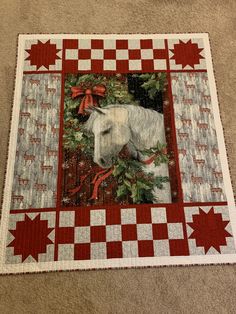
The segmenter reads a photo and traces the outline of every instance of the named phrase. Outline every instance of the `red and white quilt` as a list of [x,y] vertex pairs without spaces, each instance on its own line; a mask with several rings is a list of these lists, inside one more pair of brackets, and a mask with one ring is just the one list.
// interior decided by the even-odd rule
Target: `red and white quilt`
[[15,89],[0,230],[0,273],[41,272],[39,271],[173,265],[236,263],[236,213],[219,110],[208,33],[188,34],[87,35],[71,34],[35,34],[19,35]]

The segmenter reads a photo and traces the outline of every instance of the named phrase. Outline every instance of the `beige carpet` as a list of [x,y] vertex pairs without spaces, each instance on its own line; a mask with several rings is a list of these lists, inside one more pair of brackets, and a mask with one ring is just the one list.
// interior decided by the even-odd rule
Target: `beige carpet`
[[[93,0],[62,1],[50,0],[1,0],[0,7],[0,82],[1,86],[0,109],[0,125],[1,129],[0,144],[1,149],[0,160],[0,188],[2,192],[5,165],[14,81],[14,73],[17,33],[95,33],[124,33],[143,32],[147,33],[178,32],[209,32],[210,36],[219,96],[222,120],[224,126],[233,183],[236,188],[236,165],[235,161],[236,143],[236,98],[235,94],[236,78],[235,46],[236,12],[236,2],[225,0],[182,1],[166,0]],[[84,271],[4,276],[0,277],[0,313],[81,313],[204,313],[236,313],[236,266],[192,266],[184,267],[142,269]]]

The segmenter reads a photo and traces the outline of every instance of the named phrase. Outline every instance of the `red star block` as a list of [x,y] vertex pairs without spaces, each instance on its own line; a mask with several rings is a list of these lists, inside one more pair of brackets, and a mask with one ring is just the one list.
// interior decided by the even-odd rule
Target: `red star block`
[[47,245],[53,243],[48,237],[48,236],[54,228],[48,228],[48,220],[40,220],[40,213],[32,220],[25,214],[25,221],[18,221],[16,225],[16,230],[9,230],[15,238],[7,247],[14,247],[14,255],[22,255],[22,261],[24,261],[27,257],[31,255],[37,262],[39,253],[46,253]]
[[50,65],[55,65],[56,60],[61,58],[56,54],[60,51],[60,49],[56,49],[56,44],[51,44],[49,39],[46,43],[42,43],[39,39],[37,44],[35,44],[31,45],[31,49],[29,49],[25,50],[29,53],[29,56],[24,60],[29,60],[31,65],[36,65],[37,69],[37,70],[42,66],[43,66],[48,69]]
[[204,247],[206,254],[210,248],[213,247],[220,253],[220,245],[226,245],[226,237],[233,237],[225,229],[229,222],[230,221],[223,221],[221,213],[214,213],[213,206],[207,214],[200,208],[199,214],[193,216],[193,222],[187,224],[194,230],[189,239],[196,239],[196,245],[199,247]]
[[191,39],[186,43],[184,43],[184,42],[180,40],[178,44],[174,44],[174,49],[169,49],[175,54],[169,59],[174,59],[176,64],[181,64],[183,68],[188,65],[194,68],[194,65],[200,63],[200,59],[204,59],[203,58],[200,54],[200,52],[204,49],[198,48],[198,47],[197,43],[192,43]]

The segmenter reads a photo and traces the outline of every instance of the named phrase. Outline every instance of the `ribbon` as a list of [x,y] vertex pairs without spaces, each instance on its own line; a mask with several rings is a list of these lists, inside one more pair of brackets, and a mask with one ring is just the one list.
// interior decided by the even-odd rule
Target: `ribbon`
[[[154,161],[156,157],[159,157],[157,156],[161,154],[158,152],[154,154],[146,160],[140,161],[143,163],[147,165],[149,165]],[[162,153],[166,155],[167,154],[167,150],[165,147],[162,151]]]
[[80,85],[80,86],[71,87],[72,95],[72,99],[76,98],[77,97],[83,96],[79,108],[78,113],[83,115],[86,114],[85,111],[89,106],[97,106],[97,100],[93,97],[96,96],[103,97],[105,96],[106,88],[104,85],[100,84],[101,85],[95,85],[91,88],[85,88]]

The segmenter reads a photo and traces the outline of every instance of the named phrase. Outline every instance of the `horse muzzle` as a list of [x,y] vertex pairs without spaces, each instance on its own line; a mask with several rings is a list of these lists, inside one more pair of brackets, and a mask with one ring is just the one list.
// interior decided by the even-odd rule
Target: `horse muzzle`
[[112,158],[101,157],[97,159],[94,159],[94,162],[98,164],[101,167],[105,169],[105,168],[109,168],[111,167],[113,163],[112,162]]

